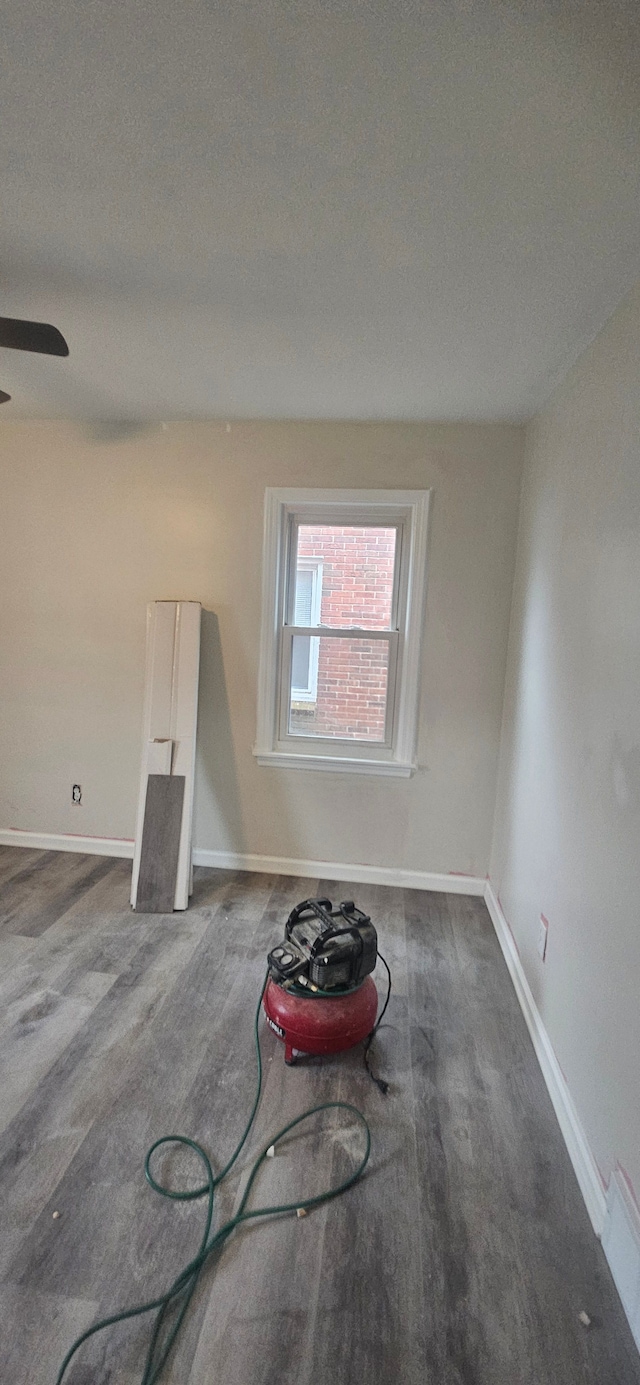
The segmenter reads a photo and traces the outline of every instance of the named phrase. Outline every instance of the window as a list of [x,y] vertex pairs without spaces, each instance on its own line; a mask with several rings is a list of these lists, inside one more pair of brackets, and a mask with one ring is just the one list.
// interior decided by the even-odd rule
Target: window
[[425,593],[428,492],[371,492],[267,490],[265,501],[265,546],[263,576],[263,620],[260,666],[256,755],[260,763],[407,775],[412,772],[415,743],[421,632]]

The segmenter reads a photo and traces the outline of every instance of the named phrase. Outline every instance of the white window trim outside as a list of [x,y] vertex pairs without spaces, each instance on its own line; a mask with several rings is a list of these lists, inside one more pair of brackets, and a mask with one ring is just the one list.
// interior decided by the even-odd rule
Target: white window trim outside
[[[409,777],[414,772],[422,637],[426,591],[429,491],[289,489],[269,488],[265,494],[261,642],[258,684],[257,734],[254,754],[261,765]],[[284,738],[279,734],[281,709],[282,626],[286,623],[284,608],[287,580],[288,539],[292,515],[306,523],[402,525],[403,540],[397,619],[398,677],[393,708],[393,733],[388,745],[296,735]],[[376,634],[362,629],[362,635]],[[345,517],[348,508],[355,512]]]
[[[297,561],[298,570],[312,571],[311,615],[309,625],[318,626],[320,621],[322,594],[322,582],[323,564],[320,559],[310,559],[304,558]],[[317,691],[320,637],[310,637],[309,689],[294,688],[292,683],[291,692],[296,701],[316,702],[317,696]]]

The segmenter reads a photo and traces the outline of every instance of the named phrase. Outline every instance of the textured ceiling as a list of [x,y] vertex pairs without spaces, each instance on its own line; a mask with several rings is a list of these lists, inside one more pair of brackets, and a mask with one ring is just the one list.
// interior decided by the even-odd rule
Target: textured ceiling
[[0,350],[0,385],[14,396],[2,417],[43,415],[129,421],[186,417],[271,417],[521,419],[531,414],[640,273],[640,4],[631,0],[282,0],[124,0],[5,0],[2,7],[0,313],[54,321],[69,339],[70,360],[51,360]]

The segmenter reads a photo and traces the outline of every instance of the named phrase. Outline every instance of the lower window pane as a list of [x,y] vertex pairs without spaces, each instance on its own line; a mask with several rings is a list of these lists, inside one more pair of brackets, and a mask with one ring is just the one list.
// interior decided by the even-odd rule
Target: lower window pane
[[293,636],[292,663],[292,685],[290,690],[289,733],[294,735],[336,738],[370,742],[384,742],[389,668],[389,643],[383,639],[300,636]]

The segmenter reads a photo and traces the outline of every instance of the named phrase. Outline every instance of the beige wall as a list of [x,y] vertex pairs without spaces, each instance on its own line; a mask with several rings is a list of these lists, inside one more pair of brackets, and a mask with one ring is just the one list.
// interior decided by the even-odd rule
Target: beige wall
[[[521,463],[522,430],[506,426],[299,424],[170,424],[103,439],[78,425],[4,422],[0,426],[2,690],[0,826],[123,837],[133,836],[140,747],[146,602],[159,598],[199,598],[204,608],[195,841],[199,847],[443,871],[486,872],[494,797]],[[252,757],[259,627],[263,495],[266,486],[304,485],[335,487],[433,487],[430,569],[420,717],[419,772],[409,781],[260,768]],[[82,783],[84,804],[76,809],[70,803],[72,782]]]
[[[640,1190],[640,291],[636,291],[622,306],[529,430],[509,656],[495,836],[491,871],[533,992],[604,1178],[618,1160]],[[549,917],[548,954],[544,966],[536,952],[540,912]]]

